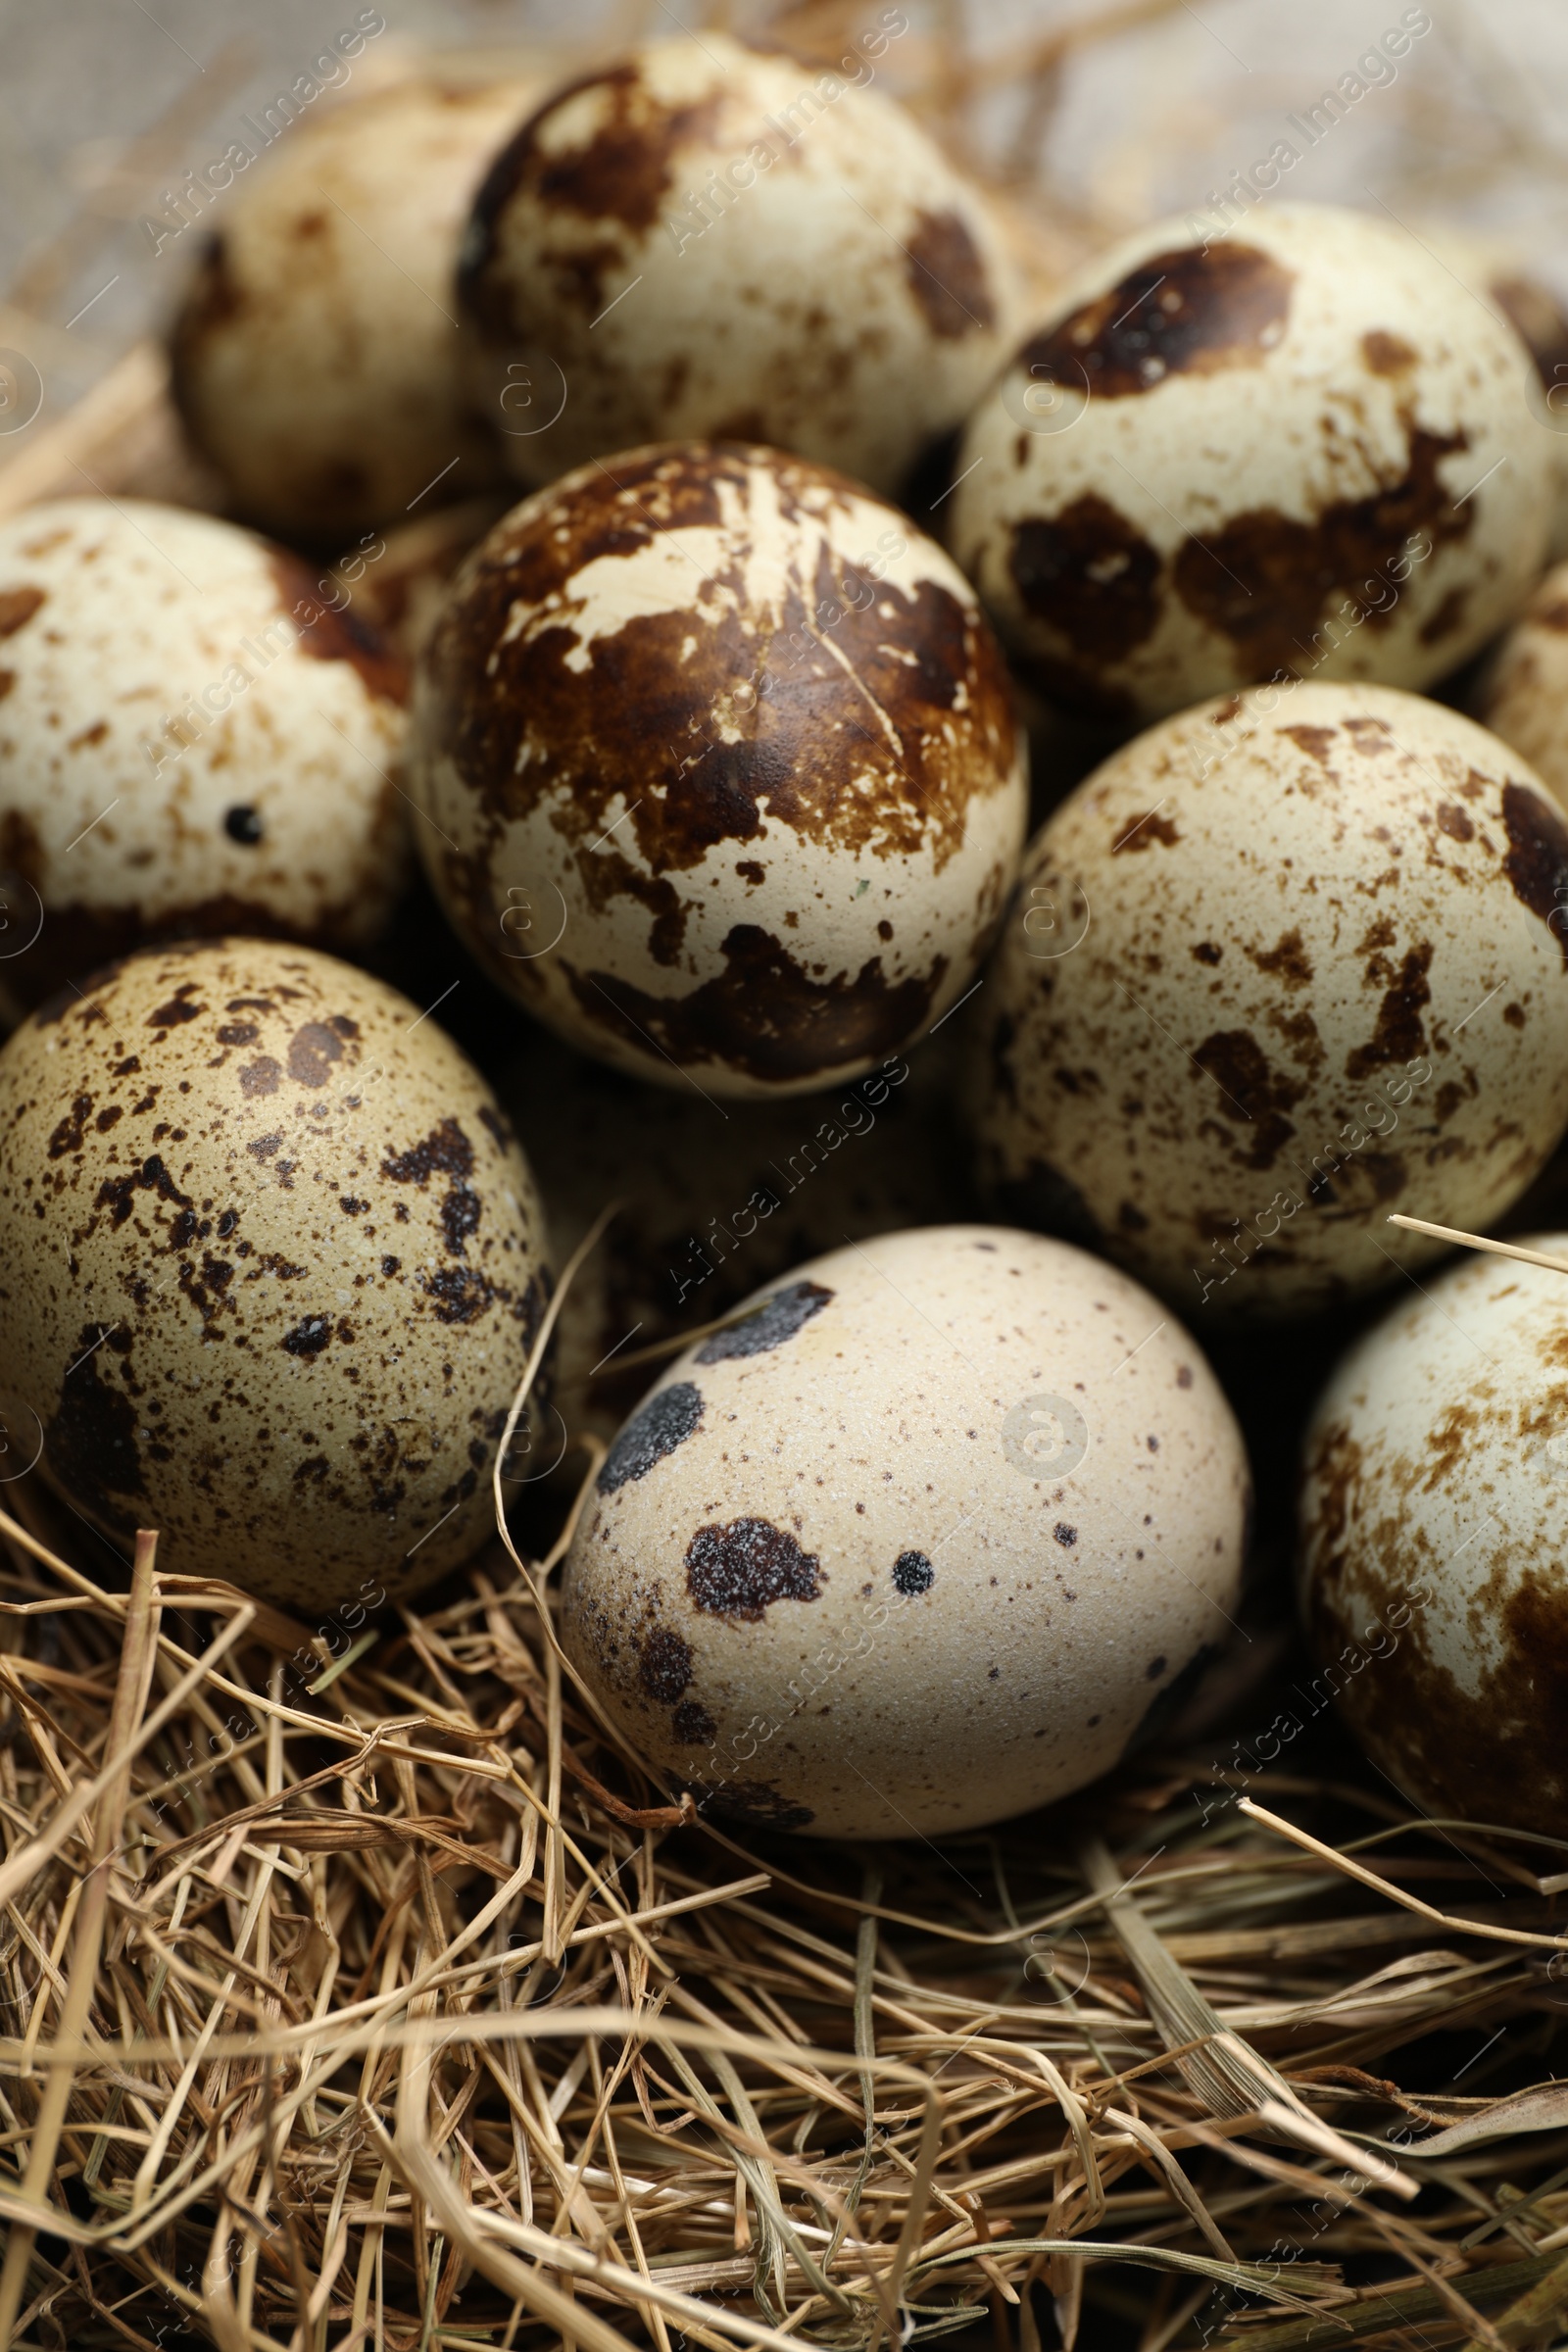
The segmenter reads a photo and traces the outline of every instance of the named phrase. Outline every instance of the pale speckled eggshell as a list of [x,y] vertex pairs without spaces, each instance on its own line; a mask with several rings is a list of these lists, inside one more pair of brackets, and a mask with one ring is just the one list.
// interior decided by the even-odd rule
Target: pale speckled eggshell
[[1161,222],[1119,245],[1073,280],[1053,322],[1026,344],[970,419],[958,461],[950,540],[1010,646],[1064,702],[1114,715],[1155,717],[1226,689],[1287,673],[1420,687],[1458,665],[1517,612],[1546,561],[1555,492],[1553,436],[1540,426],[1525,397],[1529,359],[1515,331],[1406,232],[1379,220],[1321,206],[1269,205],[1204,251],[1179,222]]
[[1449,709],[1389,688],[1303,684],[1207,704],[1149,730],[1086,780],[1036,836],[983,999],[989,1053],[978,1116],[985,1188],[1006,1215],[1093,1241],[1199,1320],[1298,1314],[1376,1287],[1442,1248],[1386,1223],[1392,1211],[1484,1232],[1532,1182],[1568,1122],[1568,947],[1555,911],[1568,898],[1568,826],[1544,785],[1503,744]]
[[1240,1590],[1250,1489],[1244,1446],[1223,1395],[1194,1342],[1152,1298],[1109,1266],[1060,1243],[977,1224],[893,1234],[815,1259],[672,1366],[609,1453],[566,1563],[562,1625],[567,1655],[667,1788],[690,1788],[706,1809],[754,1825],[851,1837],[938,1835],[1001,1819],[1080,1787],[1110,1767],[1180,1697],[1223,1638]]
[[[1449,1269],[1422,1297],[1408,1296],[1343,1358],[1317,1406],[1306,1439],[1300,1505],[1300,1598],[1321,1670],[1311,1689],[1319,1704],[1334,1697],[1375,1761],[1423,1807],[1568,1838],[1568,1769],[1563,1699],[1568,1659],[1568,1280],[1559,1272],[1475,1253]],[[1563,1257],[1568,1233],[1518,1236],[1521,1246]]]
[[412,755],[419,849],[449,914],[493,978],[573,1045],[654,1081],[738,1095],[801,1091],[854,1076],[928,1028],[970,987],[999,925],[1027,822],[1025,752],[1001,653],[973,592],[948,557],[898,512],[836,473],[769,449],[696,443],[626,453],[524,500],[466,563],[417,669]]
[[468,206],[494,153],[538,98],[538,85],[525,79],[468,88],[416,79],[311,115],[220,196],[220,224],[208,239],[172,333],[174,395],[193,439],[221,474],[238,511],[269,528],[315,543],[378,522],[401,521],[412,500],[466,498],[498,475],[491,436],[470,409],[453,281]]
[[1554,292],[1533,272],[1528,258],[1510,240],[1443,224],[1420,223],[1421,240],[1502,317],[1519,336],[1528,354],[1530,406],[1538,427],[1547,438],[1554,488],[1548,557],[1555,564],[1568,556],[1568,318]]
[[[1568,811],[1568,563],[1549,571],[1523,615],[1501,641],[1478,681],[1472,703],[1475,717],[1533,766]],[[1568,927],[1567,906],[1556,928]]]
[[[1011,256],[984,199],[901,106],[851,79],[708,32],[651,42],[559,92],[499,155],[476,203],[459,279],[463,304],[482,345],[484,393],[507,414],[504,457],[521,481],[536,485],[589,459],[649,441],[699,436],[774,442],[893,491],[928,442],[959,423],[1003,359],[1020,322]],[[710,193],[733,170],[747,184],[726,197]]]
[[314,572],[253,533],[221,520],[147,502],[82,498],[39,505],[0,523],[0,860],[9,904],[0,958],[0,1003],[15,1012],[154,933],[254,931],[359,951],[382,932],[411,866],[400,776],[406,726],[404,674],[373,628],[324,610]]
[[539,1210],[527,1165],[479,1072],[416,1006],[361,971],[312,951],[249,939],[147,950],[34,1014],[0,1052],[0,1311],[5,1327],[4,1407],[18,1446],[41,1424],[44,1473],[72,1505],[122,1545],[138,1526],[160,1530],[159,1566],[173,1573],[222,1576],[265,1596],[304,1606],[347,1597],[370,1580],[390,1594],[434,1578],[471,1552],[492,1524],[489,1465],[549,1292]]

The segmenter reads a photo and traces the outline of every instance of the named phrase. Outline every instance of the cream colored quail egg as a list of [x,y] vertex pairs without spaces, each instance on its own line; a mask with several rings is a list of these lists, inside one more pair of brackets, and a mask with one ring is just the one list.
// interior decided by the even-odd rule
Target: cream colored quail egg
[[975,412],[966,430],[952,506],[952,543],[1012,649],[1061,700],[1111,715],[1154,717],[1225,689],[1283,675],[1421,686],[1457,666],[1514,614],[1545,564],[1555,494],[1555,448],[1527,402],[1528,356],[1515,331],[1406,231],[1388,221],[1322,206],[1261,208],[1226,236],[1198,245],[1181,223],[1161,222],[1119,245],[1073,281],[1049,326],[1025,345]]
[[477,199],[460,272],[461,298],[482,347],[481,383],[504,433],[503,454],[520,480],[535,485],[588,460],[650,441],[699,436],[770,442],[842,468],[887,492],[895,489],[927,444],[961,421],[1004,355],[1016,326],[1015,276],[1005,240],[981,195],[901,107],[869,86],[891,36],[877,32],[829,71],[748,49],[719,32],[653,41],[557,93],[501,152]]
[[0,1307],[6,1335],[3,1404],[18,1445],[36,1430],[45,1474],[69,1504],[122,1545],[138,1526],[160,1530],[159,1566],[177,1574],[218,1575],[284,1603],[331,1602],[373,1583],[389,1594],[439,1575],[470,1553],[491,1525],[490,1462],[549,1292],[539,1212],[527,1165],[482,1077],[420,1009],[363,972],[313,951],[253,939],[146,950],[40,1008],[0,1051]]
[[934,1835],[991,1822],[1078,1788],[1107,1769],[1197,1681],[1239,1597],[1250,1492],[1245,1449],[1223,1395],[1191,1337],[1137,1284],[1072,1247],[997,1227],[969,1224],[888,1234],[812,1260],[673,1364],[608,1452],[566,1563],[562,1625],[567,1652],[604,1706],[671,1790],[689,1787],[705,1808],[759,1826],[853,1837]]
[[287,141],[222,195],[220,224],[208,241],[171,336],[175,395],[187,429],[222,476],[237,511],[268,528],[317,544],[403,516],[416,501],[470,497],[496,474],[491,434],[470,412],[453,273],[470,201],[492,156],[539,94],[525,79],[468,88],[416,79],[347,102],[291,128]]
[[[1479,679],[1472,705],[1476,717],[1531,764],[1568,810],[1568,566],[1566,563],[1549,571],[1525,612],[1498,645]],[[1558,921],[1559,930],[1568,924],[1567,910]]]
[[[1568,1838],[1568,1763],[1561,1739],[1563,1680],[1568,1647],[1568,1274],[1476,1253],[1448,1270],[1421,1296],[1409,1295],[1346,1355],[1319,1402],[1307,1438],[1300,1504],[1301,1598],[1321,1670],[1309,1688],[1316,1706],[1336,1700],[1376,1762],[1425,1808]],[[1568,1233],[1519,1236],[1522,1246],[1563,1258]]]
[[1568,1117],[1568,829],[1542,781],[1497,739],[1446,708],[1389,688],[1303,683],[1212,702],[1147,731],[1081,784],[1031,844],[1013,917],[981,998],[988,1046],[979,1119],[985,1186],[1005,1214],[1093,1241],[1200,1320],[1298,1313],[1376,1287],[1440,1247],[1386,1225],[1391,1209],[1484,1231],[1519,1197],[1550,1154]]
[[0,523],[0,858],[6,900],[0,942],[0,1004],[16,1011],[151,935],[249,930],[361,951],[382,932],[410,866],[400,775],[405,728],[405,674],[380,638],[333,584],[252,533],[220,520],[145,502],[77,498],[31,508]]
[[464,565],[417,669],[413,792],[425,818],[415,829],[433,882],[464,938],[498,982],[572,1044],[634,1074],[714,1095],[799,1092],[851,1079],[939,1021],[974,982],[1009,891],[1026,818],[1024,754],[1002,656],[972,591],[947,556],[897,511],[830,470],[761,447],[695,443],[626,453],[533,495],[502,521]]

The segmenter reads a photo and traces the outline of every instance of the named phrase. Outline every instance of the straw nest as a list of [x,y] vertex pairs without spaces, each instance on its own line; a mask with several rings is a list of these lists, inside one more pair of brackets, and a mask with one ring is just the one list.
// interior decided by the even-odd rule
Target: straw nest
[[[298,1622],[220,1582],[160,1577],[151,1535],[124,1564],[26,1477],[0,1487],[0,2339],[41,2345],[387,2346],[890,2346],[916,2337],[1098,2346],[1522,2345],[1554,2334],[1568,2306],[1568,2087],[1550,2080],[1564,1995],[1568,1859],[1548,1841],[1418,1817],[1347,1747],[1269,1600],[1239,1641],[1219,1715],[1148,1751],[1080,1798],[985,1834],[873,1849],[784,1839],[746,1845],[648,1778],[594,1718],[554,1642],[551,1578],[574,1506],[559,1493],[422,1603]],[[1054,265],[1116,225],[1076,214],[1036,161],[1073,53],[1169,15],[1180,0],[1135,0],[976,66],[932,34],[908,44],[906,93],[1024,209],[1050,196]],[[70,486],[86,456],[104,487],[202,495],[171,440],[156,359],[144,348],[6,473],[0,506]],[[999,88],[1018,99],[1008,156],[976,152],[972,109]],[[774,22],[807,54],[841,37],[840,11],[813,7]],[[92,240],[90,222],[31,267],[37,303]],[[574,1486],[601,1458],[589,1434],[570,1457]]]

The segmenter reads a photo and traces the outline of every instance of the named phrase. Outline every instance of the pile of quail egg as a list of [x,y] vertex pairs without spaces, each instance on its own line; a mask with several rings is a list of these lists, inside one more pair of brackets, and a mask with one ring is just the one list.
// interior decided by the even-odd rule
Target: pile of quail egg
[[[83,495],[0,523],[0,1321],[7,1438],[111,1556],[156,1526],[162,1566],[297,1605],[418,1591],[482,1549],[500,1494],[528,1530],[575,1511],[559,1633],[578,1687],[658,1787],[754,1830],[898,1837],[968,1828],[1062,1796],[1203,1711],[1296,1542],[1303,1621],[1325,1685],[1381,1766],[1421,1804],[1568,1835],[1556,1704],[1568,1667],[1568,1275],[1473,1254],[1390,1217],[1484,1236],[1550,1214],[1568,1105],[1568,631],[1559,314],[1502,256],[1335,209],[1271,202],[1220,236],[1154,222],[1041,300],[1019,228],[884,91],[889,20],[826,68],[710,35],[653,41],[561,88],[416,78],[316,117],[222,200],[168,337],[181,422],[225,491],[222,515]],[[1021,709],[1080,718],[1105,755],[1085,776],[1031,756]],[[610,1226],[563,1298],[562,1262],[612,1203]]]

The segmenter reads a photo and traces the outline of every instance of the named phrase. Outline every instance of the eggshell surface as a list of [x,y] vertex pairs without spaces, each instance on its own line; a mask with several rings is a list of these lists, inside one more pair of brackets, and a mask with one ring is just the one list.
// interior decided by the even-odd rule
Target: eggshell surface
[[490,1461],[549,1293],[539,1212],[528,1168],[483,1079],[416,1006],[360,971],[308,950],[238,939],[144,952],[42,1008],[0,1051],[0,1308],[8,1341],[2,1379],[8,1427],[42,1440],[42,1470],[69,1503],[122,1547],[138,1526],[160,1530],[159,1566],[179,1574],[218,1575],[284,1603],[330,1602],[375,1585],[388,1594],[433,1578],[469,1554],[491,1524]]
[[[1568,563],[1549,571],[1523,615],[1501,641],[1482,675],[1472,704],[1476,717],[1531,764],[1552,791],[1561,807],[1568,810]],[[1568,922],[1566,913],[1557,928]]]
[[522,482],[541,483],[589,459],[649,441],[697,436],[770,441],[893,490],[928,442],[956,424],[980,394],[1015,332],[1016,277],[1004,240],[983,198],[902,108],[872,88],[866,60],[850,75],[749,50],[718,32],[654,41],[556,94],[500,154],[477,199],[460,274],[461,298],[485,353],[484,396],[505,411],[503,454]]
[[1268,205],[1203,247],[1169,220],[1123,242],[1071,282],[1053,320],[1025,345],[975,412],[966,430],[952,506],[952,543],[1011,648],[1063,702],[1113,715],[1154,717],[1232,687],[1286,674],[1420,687],[1458,665],[1512,617],[1546,562],[1556,491],[1556,448],[1527,401],[1530,358],[1516,331],[1400,227],[1328,207]]
[[1568,826],[1542,782],[1501,742],[1446,708],[1387,688],[1304,684],[1208,704],[1149,730],[1079,786],[1030,845],[1016,905],[980,1004],[987,1050],[975,1072],[984,1187],[1004,1215],[1092,1241],[1195,1317],[1263,1318],[1308,1311],[1376,1287],[1443,1247],[1386,1223],[1393,1210],[1485,1232],[1544,1165],[1568,1115]]
[[465,564],[417,671],[413,751],[416,832],[434,886],[463,937],[497,982],[581,1050],[655,1081],[733,1095],[802,1091],[855,1076],[936,1022],[972,984],[1000,922],[1027,820],[1024,751],[999,648],[963,575],[906,517],[836,474],[769,449],[689,444],[623,454],[523,501]]
[[538,97],[537,85],[517,78],[475,88],[416,79],[362,97],[291,126],[285,143],[224,195],[219,226],[208,238],[172,336],[174,393],[190,434],[223,476],[238,512],[267,528],[316,544],[380,522],[401,522],[415,501],[467,498],[497,475],[492,433],[471,409],[454,281],[459,245],[470,202],[494,153]]
[[1244,1447],[1223,1396],[1194,1343],[1138,1285],[1070,1247],[994,1226],[951,1226],[887,1235],[811,1261],[672,1365],[608,1454],[566,1564],[562,1624],[567,1654],[668,1788],[690,1788],[704,1807],[747,1824],[850,1837],[931,1835],[992,1821],[1081,1786],[1108,1768],[1198,1674],[1239,1593],[1250,1489]]
[[0,523],[0,851],[9,918],[0,939],[0,1000],[13,1012],[154,934],[250,930],[361,950],[382,931],[411,865],[399,780],[406,726],[404,673],[374,630],[322,605],[316,576],[282,551],[230,523],[146,502],[81,498],[33,507]]
[[[1307,1436],[1300,1504],[1302,1606],[1321,1667],[1313,1691],[1335,1698],[1376,1762],[1425,1808],[1568,1837],[1568,1765],[1563,1742],[1563,1694],[1568,1676],[1568,1288],[1561,1272],[1475,1253],[1451,1267],[1420,1297],[1409,1295],[1347,1355],[1320,1400]],[[1568,1233],[1521,1235],[1521,1246],[1560,1257],[1568,1253]]]

